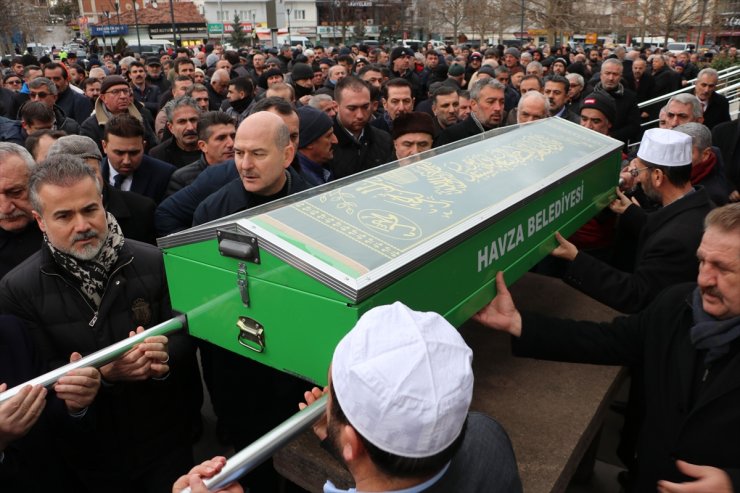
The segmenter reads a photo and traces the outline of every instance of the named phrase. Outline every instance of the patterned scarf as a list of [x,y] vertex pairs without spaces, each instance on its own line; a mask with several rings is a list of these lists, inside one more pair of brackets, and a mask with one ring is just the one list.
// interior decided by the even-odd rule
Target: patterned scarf
[[93,260],[83,260],[54,248],[44,233],[44,241],[51,252],[56,263],[67,272],[80,282],[81,291],[88,301],[92,303],[96,309],[99,308],[111,269],[116,263],[121,249],[124,243],[124,239],[119,226],[112,214],[106,211],[106,217],[108,229],[108,233],[99,252]]
[[708,350],[705,356],[704,361],[707,366],[729,353],[731,343],[740,337],[740,317],[736,317],[726,320],[719,320],[706,313],[703,308],[700,290],[697,286],[692,297],[692,304],[694,325],[690,330],[691,341],[698,350]]

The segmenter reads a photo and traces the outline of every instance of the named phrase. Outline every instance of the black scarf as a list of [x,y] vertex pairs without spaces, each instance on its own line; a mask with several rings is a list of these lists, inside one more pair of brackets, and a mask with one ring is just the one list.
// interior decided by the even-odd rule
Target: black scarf
[[698,286],[693,293],[692,302],[694,325],[690,330],[691,341],[698,350],[708,350],[705,356],[704,361],[707,366],[729,353],[731,343],[740,337],[740,316],[725,320],[719,320],[706,313],[703,308],[700,288]]
[[230,102],[231,107],[240,114],[244,112],[252,101],[252,97],[247,97],[236,101]]
[[106,211],[108,233],[99,252],[93,260],[82,260],[71,255],[60,251],[52,246],[44,233],[44,241],[51,252],[56,263],[64,270],[80,282],[81,291],[87,300],[97,309],[100,305],[111,270],[116,263],[121,249],[124,243],[124,239],[119,226],[112,214]]

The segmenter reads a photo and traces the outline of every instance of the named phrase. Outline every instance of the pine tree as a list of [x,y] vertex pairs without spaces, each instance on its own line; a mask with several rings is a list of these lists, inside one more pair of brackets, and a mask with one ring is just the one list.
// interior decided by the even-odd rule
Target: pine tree
[[235,11],[233,22],[233,29],[232,33],[230,37],[230,42],[232,46],[236,48],[240,48],[244,46],[248,43],[248,36],[244,33],[240,18]]

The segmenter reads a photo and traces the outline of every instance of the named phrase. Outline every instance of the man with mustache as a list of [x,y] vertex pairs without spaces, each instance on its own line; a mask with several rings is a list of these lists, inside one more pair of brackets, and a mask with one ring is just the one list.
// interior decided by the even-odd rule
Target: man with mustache
[[37,165],[28,151],[17,144],[2,141],[0,145],[0,278],[40,248],[42,236],[31,215],[31,207],[28,197],[28,181],[30,172]]
[[[37,349],[39,359],[47,370],[68,362],[72,352],[88,355],[172,317],[161,252],[156,247],[124,238],[117,221],[103,206],[100,183],[94,170],[78,157],[59,154],[49,158],[32,171],[28,187],[33,217],[44,234],[43,247],[5,276],[0,284],[0,311],[14,315],[24,321]],[[154,492],[167,491],[182,469],[190,467],[193,459],[190,441],[194,427],[193,413],[182,411],[190,406],[194,390],[201,390],[194,350],[186,334],[151,337],[100,369],[103,384],[88,411],[95,425],[87,428],[56,427],[48,443],[65,468],[74,472],[80,483],[78,491],[123,492],[127,491]]]
[[671,285],[693,279],[698,269],[694,256],[702,235],[702,221],[713,206],[705,189],[691,186],[692,141],[689,136],[672,130],[662,129],[651,129],[645,132],[636,158],[622,174],[627,186],[639,184],[647,197],[663,206],[658,211],[647,213],[634,201],[617,189],[618,198],[609,206],[613,211],[622,215],[621,221],[629,224],[638,239],[635,266],[632,272],[621,271],[586,253],[579,251],[576,246],[557,234],[558,247],[552,252],[554,256],[568,261],[563,280],[575,288],[616,310],[626,313],[635,313],[646,307],[660,291]]
[[234,119],[225,112],[217,111],[203,113],[198,125],[198,145],[203,155],[194,162],[175,171],[171,177],[167,192],[168,196],[189,185],[208,167],[233,159],[234,155],[234,141],[236,130]]
[[151,149],[150,156],[173,165],[177,168],[181,168],[199,159],[201,152],[198,145],[198,124],[201,112],[200,106],[192,97],[182,96],[166,104],[164,110],[167,116],[167,128],[173,136]]
[[740,360],[740,204],[730,204],[709,212],[704,222],[705,230],[696,254],[699,266],[696,282],[681,283],[666,289],[642,311],[629,317],[619,317],[609,323],[561,320],[518,311],[500,273],[496,278],[497,296],[474,317],[485,326],[512,334],[512,351],[519,356],[594,364],[643,366],[644,371],[646,414],[638,445],[636,486],[632,491],[669,493],[740,492],[740,387],[737,376]]

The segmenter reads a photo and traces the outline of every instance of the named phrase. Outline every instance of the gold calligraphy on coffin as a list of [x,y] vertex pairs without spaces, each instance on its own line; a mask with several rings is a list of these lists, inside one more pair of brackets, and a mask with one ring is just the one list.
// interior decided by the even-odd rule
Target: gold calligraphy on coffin
[[[469,214],[464,212],[458,218],[454,211],[456,203],[453,197],[462,197],[463,203],[470,202],[463,197],[487,192],[481,186],[500,173],[543,161],[549,156],[564,149],[563,143],[552,137],[540,134],[522,136],[506,144],[473,153],[468,146],[445,155],[451,160],[440,163],[434,162],[439,156],[409,164],[325,193],[315,197],[318,203],[300,202],[289,207],[355,244],[359,244],[385,258],[392,259],[414,247],[428,235],[434,235],[454,225],[456,221],[464,220]],[[424,231],[422,224],[404,215],[403,209],[418,219],[435,216],[443,221],[433,221],[432,231]],[[304,242],[313,243],[311,239],[300,233]],[[456,153],[463,156],[454,160]]]

